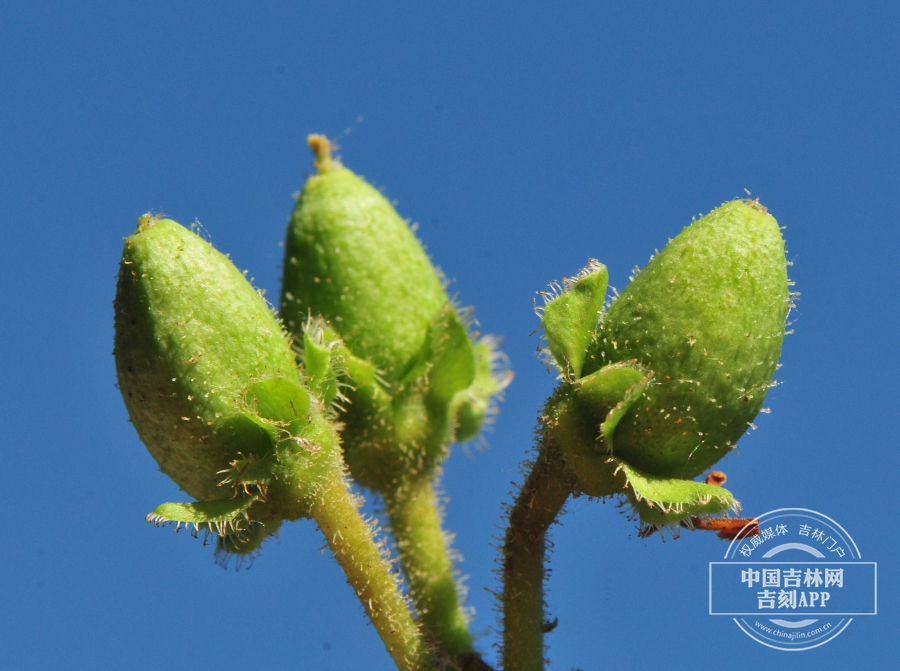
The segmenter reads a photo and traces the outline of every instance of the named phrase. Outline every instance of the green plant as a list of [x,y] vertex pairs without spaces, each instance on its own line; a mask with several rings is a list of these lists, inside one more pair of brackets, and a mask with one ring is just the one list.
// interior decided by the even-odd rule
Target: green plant
[[[281,309],[284,326],[232,263],[199,237],[170,220],[145,216],[125,243],[115,303],[115,354],[120,388],[136,430],[162,469],[196,502],[161,504],[147,519],[215,534],[219,559],[251,554],[287,520],[315,519],[399,669],[487,669],[472,641],[454,576],[453,554],[443,528],[434,486],[451,443],[475,437],[510,378],[493,338],[474,333],[470,313],[456,306],[413,233],[381,194],[333,159],[326,138],[310,136],[318,172],[307,180],[287,230]],[[732,201],[689,226],[662,251],[606,309],[607,268],[595,261],[548,292],[541,316],[547,356],[561,380],[541,415],[536,457],[510,515],[503,554],[503,667],[508,670],[543,669],[545,620],[543,594],[546,531],[571,496],[624,497],[647,530],[745,527],[714,516],[740,507],[715,471],[703,483],[693,480],[729,452],[761,408],[778,360],[790,298],[782,238],[776,222],[756,201]],[[403,597],[375,528],[359,515],[360,502],[346,487],[349,476],[383,500],[412,604]]]
[[359,502],[348,490],[338,437],[323,399],[323,384],[301,374],[285,333],[263,300],[231,262],[199,237],[173,221],[144,216],[124,247],[115,302],[115,352],[119,385],[135,429],[162,469],[197,502],[162,504],[147,517],[156,524],[171,522],[218,535],[217,553],[244,555],[257,550],[263,539],[277,530],[283,520],[314,518],[399,668],[416,669],[427,666],[432,655],[400,593],[382,549],[374,540],[375,529],[359,515]]
[[[354,479],[383,498],[412,598],[423,623],[440,647],[455,657],[475,652],[457,589],[433,484],[452,440],[468,440],[476,435],[493,399],[507,384],[509,376],[492,365],[498,358],[492,338],[476,338],[469,330],[469,314],[458,309],[449,299],[440,276],[408,226],[381,193],[333,159],[326,137],[310,136],[319,173],[307,179],[287,231],[281,311],[288,328],[296,332],[316,314],[329,324],[329,335],[348,363],[340,380],[347,396],[346,412],[342,413],[344,457]],[[308,368],[309,349],[301,344],[301,356]]]
[[730,201],[686,228],[639,273],[603,314],[599,314],[606,294],[607,270],[594,261],[572,279],[564,279],[557,293],[549,293],[542,314],[548,357],[563,379],[542,413],[537,458],[512,511],[504,549],[504,669],[543,669],[543,594],[545,533],[572,494],[601,498],[623,494],[649,529],[692,523],[692,518],[739,508],[731,493],[717,485],[692,480],[731,451],[761,408],[779,358],[790,299],[783,240],[777,222],[755,201]]

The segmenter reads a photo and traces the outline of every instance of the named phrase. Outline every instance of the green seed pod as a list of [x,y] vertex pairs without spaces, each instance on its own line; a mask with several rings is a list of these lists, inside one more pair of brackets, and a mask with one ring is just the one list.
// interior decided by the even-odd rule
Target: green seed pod
[[557,367],[562,381],[544,407],[538,433],[539,452],[511,510],[503,551],[504,668],[543,669],[545,620],[543,588],[547,531],[571,495],[601,497],[625,495],[642,523],[641,535],[667,527],[675,536],[681,526],[717,530],[723,538],[754,530],[755,520],[709,520],[708,516],[740,508],[731,493],[721,487],[725,474],[711,472],[704,483],[692,479],[727,454],[761,408],[779,357],[790,300],[783,240],[777,223],[758,202],[733,200],[683,230],[602,313],[607,281],[606,268],[594,260],[577,276],[552,285],[541,314],[547,345],[543,355]]
[[[447,297],[442,279],[409,226],[378,191],[331,158],[328,139],[311,135],[308,142],[317,156],[318,174],[307,179],[290,222],[286,239],[282,309],[287,327],[297,333],[304,324],[313,325],[320,314],[329,325],[321,331],[343,363],[346,400],[341,418],[344,458],[354,479],[383,497],[413,600],[427,629],[441,648],[459,659],[474,655],[465,612],[461,607],[432,482],[452,440],[470,440],[477,434],[510,376],[502,371],[494,339],[474,337],[466,318]],[[312,348],[308,325],[299,339],[306,374],[311,376],[319,346]]]
[[224,425],[221,419],[243,415],[239,400],[253,377],[288,375],[300,379],[291,349],[268,307],[234,265],[205,241],[173,221],[142,217],[137,232],[125,241],[115,304],[115,349],[119,384],[128,410],[139,435],[164,472],[189,494],[200,500],[223,497],[218,471],[236,455],[232,444],[212,427]]
[[151,515],[151,520],[189,524],[220,534],[220,549],[243,554],[256,548],[264,536],[262,525],[274,532],[281,520],[309,516],[309,497],[318,479],[341,473],[338,438],[325,420],[321,403],[305,389],[288,339],[266,303],[231,262],[201,238],[171,220],[158,220],[144,215],[135,234],[126,239],[115,300],[115,351],[119,386],[133,424],[163,471],[200,504],[164,504]]
[[777,221],[755,202],[737,200],[725,204],[688,227],[642,270],[610,306],[597,331],[585,365],[586,376],[611,363],[633,361],[654,372],[654,381],[617,423],[613,443],[614,454],[646,472],[659,476],[691,478],[706,470],[731,450],[761,409],[780,355],[790,298],[783,240]]
[[281,307],[287,328],[298,334],[311,315],[322,315],[334,337],[339,339],[350,379],[343,435],[346,461],[355,480],[379,492],[411,478],[429,477],[443,458],[451,438],[472,439],[507,378],[496,372],[497,355],[490,338],[474,342],[463,319],[449,300],[441,278],[408,225],[380,192],[331,157],[327,138],[310,136],[310,144],[317,156],[318,173],[308,178],[291,218],[285,246],[284,281]]
[[289,225],[285,251],[282,312],[287,328],[299,334],[310,310],[330,322],[355,356],[370,360],[388,380],[397,381],[406,373],[409,362],[423,346],[429,324],[448,301],[440,277],[411,230],[381,193],[352,172],[332,160],[320,144],[328,141],[313,136],[311,142],[320,154],[319,174],[308,177]]
[[409,671],[434,667],[431,652],[410,612],[381,547],[374,540],[375,527],[359,514],[360,499],[349,492],[338,437],[322,399],[330,400],[337,395],[335,350],[310,330],[305,355],[309,384],[306,388],[288,338],[263,299],[226,257],[176,222],[142,217],[137,232],[126,239],[115,301],[115,352],[119,385],[136,430],[164,471],[198,502],[161,504],[147,519],[158,524],[172,522],[216,534],[218,556],[253,554],[284,520],[314,518],[398,668]]
[[603,314],[600,309],[606,287],[606,269],[594,261],[578,277],[564,281],[559,294],[551,295],[542,315],[550,359],[559,366],[564,382],[545,410],[543,436],[563,454],[579,491],[599,497],[626,490],[645,521],[658,525],[737,506],[725,489],[690,481],[731,451],[761,409],[779,358],[790,299],[783,240],[777,222],[755,201],[732,201],[690,225],[646,266]]

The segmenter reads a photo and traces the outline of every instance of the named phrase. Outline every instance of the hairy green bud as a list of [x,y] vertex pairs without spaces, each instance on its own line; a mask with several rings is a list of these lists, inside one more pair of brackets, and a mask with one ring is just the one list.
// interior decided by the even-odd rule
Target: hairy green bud
[[355,480],[379,492],[403,482],[433,474],[452,438],[466,440],[475,436],[495,397],[508,380],[496,371],[497,356],[493,339],[474,340],[459,312],[448,299],[442,279],[409,226],[379,191],[331,157],[327,139],[320,136],[310,136],[310,144],[317,156],[318,173],[307,180],[290,221],[285,248],[284,278],[281,309],[288,328],[298,334],[310,317],[320,315],[328,324],[328,334],[341,341],[339,348],[345,362],[349,388],[343,435],[346,461]]
[[252,553],[286,520],[313,518],[397,666],[404,671],[433,668],[432,655],[406,603],[380,545],[374,541],[375,527],[359,514],[360,499],[349,492],[337,434],[325,408],[338,394],[336,369],[341,362],[319,332],[309,330],[305,357],[308,379],[303,379],[288,337],[264,300],[229,260],[196,235],[172,221],[143,216],[136,233],[126,239],[115,301],[115,354],[120,389],[137,432],[165,473],[199,501],[161,504],[148,517],[148,521],[186,526],[216,534],[219,559]]
[[228,259],[200,237],[175,222],[143,216],[136,232],[125,241],[115,301],[115,354],[119,385],[133,425],[162,470],[199,503],[162,505],[149,518],[156,522],[172,521],[219,534],[221,550],[244,554],[256,548],[268,531],[274,531],[282,520],[310,516],[311,499],[322,478],[341,477],[339,440],[324,417],[322,404],[305,389],[288,337],[264,300]]
[[[308,140],[317,157],[318,174],[309,177],[299,197],[288,228],[285,252],[282,310],[287,327],[297,334],[306,323],[302,338],[296,337],[306,372],[312,378],[318,349],[329,346],[341,360],[343,377],[337,381],[344,411],[341,415],[344,458],[354,479],[383,497],[412,598],[427,629],[441,648],[459,660],[475,655],[465,613],[461,606],[433,484],[451,441],[474,439],[510,376],[503,372],[495,340],[471,333],[467,312],[462,312],[448,299],[443,281],[411,229],[382,194],[331,157],[328,139],[313,135]],[[314,347],[309,336],[310,326],[325,336],[325,342]],[[328,324],[317,328],[319,314]]]
[[579,491],[599,497],[626,490],[644,520],[656,525],[737,506],[725,489],[690,481],[730,452],[761,409],[779,358],[790,301],[783,239],[777,222],[756,201],[732,201],[688,226],[642,270],[604,313],[599,310],[606,290],[606,269],[595,261],[549,296],[542,315],[550,360],[557,364],[564,381],[544,412],[544,436],[560,448]]
[[654,372],[654,381],[618,423],[612,443],[614,454],[646,472],[662,476],[695,477],[727,454],[762,408],[780,355],[790,298],[783,240],[777,221],[756,203],[738,200],[723,205],[683,230],[620,294],[603,317],[587,356],[586,375],[610,363],[634,361]]
[[731,451],[760,409],[777,365],[790,303],[784,246],[778,224],[757,201],[732,201],[683,229],[602,313],[607,284],[607,269],[594,259],[576,276],[551,285],[540,310],[546,343],[542,356],[557,368],[561,382],[543,409],[538,432],[538,454],[511,510],[503,548],[504,589],[502,595],[504,621],[503,668],[543,669],[546,620],[543,589],[548,530],[572,494],[599,497],[624,495],[642,524],[639,536],[667,528],[676,536],[682,528],[717,530],[723,539],[758,532],[758,520],[709,519],[712,515],[740,510],[740,505],[723,486],[725,474],[711,471],[703,483],[692,479]]

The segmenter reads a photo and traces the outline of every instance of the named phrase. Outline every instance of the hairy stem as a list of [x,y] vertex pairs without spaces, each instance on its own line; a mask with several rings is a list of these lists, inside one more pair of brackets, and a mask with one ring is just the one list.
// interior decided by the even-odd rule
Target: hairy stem
[[330,547],[394,661],[401,671],[419,671],[433,668],[432,654],[405,600],[399,592],[397,581],[390,571],[388,563],[373,538],[373,528],[361,516],[357,499],[350,493],[343,478],[332,478],[324,487],[312,512]]
[[503,671],[541,671],[544,667],[544,650],[543,637],[545,630],[543,584],[545,573],[546,532],[557,517],[572,491],[566,480],[562,458],[552,446],[545,443],[541,448],[538,458],[520,492],[511,514],[505,539],[503,564],[504,582],[502,601],[504,629],[503,638]]
[[435,493],[430,478],[422,478],[383,496],[412,598],[425,626],[439,647],[454,657],[473,651],[472,640],[467,627],[467,619],[461,605],[453,572],[453,565],[448,552],[448,540],[442,531],[441,518]]

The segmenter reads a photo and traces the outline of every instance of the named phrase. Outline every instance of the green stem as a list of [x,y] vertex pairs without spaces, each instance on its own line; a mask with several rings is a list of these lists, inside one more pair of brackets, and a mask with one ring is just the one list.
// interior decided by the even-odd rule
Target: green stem
[[431,651],[410,611],[408,604],[400,594],[397,582],[373,537],[373,528],[364,520],[359,511],[359,503],[347,488],[346,481],[343,477],[327,479],[313,507],[312,514],[365,610],[400,671],[418,671],[434,668]]
[[412,598],[426,628],[434,638],[438,646],[454,657],[473,652],[472,640],[468,630],[466,616],[461,605],[453,572],[453,565],[448,552],[448,540],[442,531],[441,516],[432,483],[429,478],[422,478],[383,496]]
[[557,451],[545,442],[512,510],[504,546],[504,586],[502,599],[504,628],[503,639],[503,671],[541,671],[544,667],[544,649],[543,638],[545,626],[543,583],[545,576],[546,531],[557,517],[572,491],[565,476],[564,463]]

